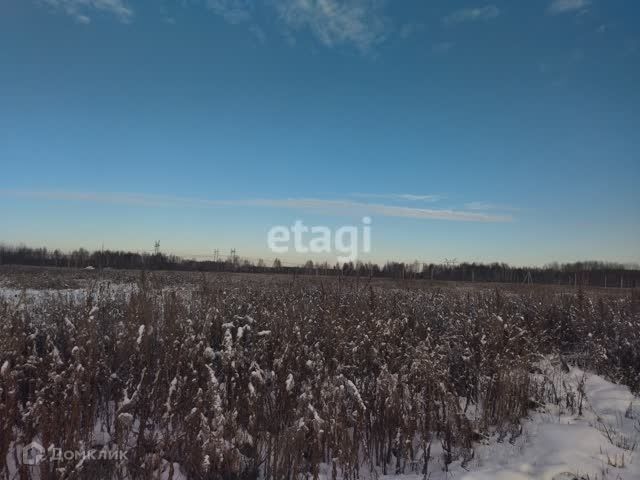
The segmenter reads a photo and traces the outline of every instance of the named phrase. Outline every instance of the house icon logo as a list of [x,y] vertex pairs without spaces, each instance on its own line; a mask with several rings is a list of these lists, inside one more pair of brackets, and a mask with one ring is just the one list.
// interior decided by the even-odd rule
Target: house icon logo
[[31,443],[22,448],[22,464],[34,466],[35,465],[39,465],[45,457],[46,450],[42,445],[37,442],[31,442]]

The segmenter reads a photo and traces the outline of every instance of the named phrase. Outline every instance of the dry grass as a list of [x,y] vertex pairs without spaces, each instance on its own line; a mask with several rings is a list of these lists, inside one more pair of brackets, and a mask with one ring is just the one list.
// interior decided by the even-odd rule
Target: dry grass
[[[65,449],[106,445],[127,451],[127,459],[120,463],[43,462],[39,467],[41,478],[156,478],[161,466],[178,462],[191,478],[210,479],[271,478],[316,478],[321,464],[331,465],[335,478],[357,478],[361,469],[376,469],[384,473],[427,472],[435,450],[445,463],[473,458],[473,443],[495,429],[508,441],[518,435],[518,420],[550,393],[530,376],[542,354],[561,352],[637,390],[640,386],[640,322],[637,297],[593,297],[582,292],[560,296],[546,290],[513,291],[456,289],[397,289],[356,282],[253,278],[242,276],[189,277],[194,283],[190,293],[177,293],[165,276],[141,277],[132,295],[116,295],[99,287],[82,301],[56,296],[29,306],[14,302],[0,302],[0,364],[6,365],[0,380],[0,462],[15,445],[25,445],[33,439]],[[580,405],[579,391],[573,399],[554,399]],[[21,478],[29,478],[29,467],[22,467]],[[8,477],[8,465],[1,464],[3,474]],[[99,441],[95,429],[106,432]]]

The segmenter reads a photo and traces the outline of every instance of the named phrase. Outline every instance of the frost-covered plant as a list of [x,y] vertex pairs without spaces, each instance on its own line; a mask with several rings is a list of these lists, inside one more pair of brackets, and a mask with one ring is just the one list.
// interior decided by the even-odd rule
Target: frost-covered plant
[[[129,296],[99,289],[83,297],[50,296],[37,303],[0,301],[0,463],[0,478],[14,478],[6,459],[17,456],[17,448],[35,440],[64,449],[115,447],[128,453],[121,463],[44,462],[38,467],[41,478],[94,478],[96,471],[108,478],[153,478],[171,474],[203,479],[318,478],[323,464],[334,478],[359,478],[362,468],[387,473],[428,473],[434,457],[443,465],[473,459],[473,443],[495,431],[507,441],[519,435],[518,420],[540,401],[563,402],[579,414],[582,392],[560,398],[552,380],[536,380],[536,366],[542,355],[554,353],[640,389],[640,311],[637,297],[594,296],[586,293],[558,295],[546,290],[518,293],[503,291],[410,290],[359,285],[348,281],[266,281],[240,277],[214,277],[186,290],[167,288],[152,277],[143,277]],[[37,477],[28,467],[22,466],[18,475]]]

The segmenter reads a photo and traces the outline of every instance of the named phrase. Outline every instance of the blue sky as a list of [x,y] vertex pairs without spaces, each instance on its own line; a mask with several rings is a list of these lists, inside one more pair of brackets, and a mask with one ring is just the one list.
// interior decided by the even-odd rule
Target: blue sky
[[[274,225],[291,225],[298,218],[308,225],[359,225],[363,214],[372,216],[372,252],[366,259],[499,261],[526,264],[593,259],[640,262],[640,26],[640,4],[634,1],[566,0],[519,2],[348,0],[190,0],[176,1],[78,0],[4,0],[0,6],[0,242],[67,249],[81,247],[150,250],[159,238],[164,251],[190,256],[236,248],[241,256],[273,258],[266,245],[267,230]],[[286,261],[301,260],[291,253]]]

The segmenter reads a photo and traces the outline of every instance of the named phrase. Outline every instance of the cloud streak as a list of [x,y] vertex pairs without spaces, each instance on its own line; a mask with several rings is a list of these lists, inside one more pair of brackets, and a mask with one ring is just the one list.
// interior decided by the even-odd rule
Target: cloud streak
[[[294,33],[307,31],[323,45],[330,48],[343,45],[354,46],[362,52],[368,52],[376,45],[385,40],[391,31],[391,21],[383,14],[384,0],[277,0],[257,3],[252,0],[200,0],[200,4],[211,12],[233,25],[250,25],[250,31],[262,42],[265,38],[265,32],[258,24],[264,12],[276,16],[275,20],[285,37],[290,38],[289,43],[295,43]],[[33,0],[38,3],[46,5],[56,10],[64,12],[80,23],[89,24],[91,19],[90,15],[97,11],[108,13],[116,16],[123,22],[130,22],[134,15],[133,9],[126,4],[127,0]],[[405,35],[409,34],[409,30],[404,30]]]
[[585,10],[590,4],[590,0],[553,0],[549,6],[547,12],[554,15],[573,12]]
[[245,0],[207,0],[206,5],[212,12],[223,17],[228,22],[232,24],[239,24],[248,21],[252,16],[250,3]]
[[482,21],[486,21],[497,17],[501,14],[499,8],[494,5],[485,5],[487,6],[472,8],[466,8],[457,10],[443,18],[443,23],[450,25],[467,22]]
[[495,204],[487,202],[477,201],[469,202],[464,205],[465,209],[473,211],[486,211],[490,210],[509,211],[518,211],[519,209],[515,207],[503,205]]
[[381,12],[381,2],[377,0],[280,0],[274,3],[280,19],[290,28],[294,30],[309,29],[316,38],[324,45],[328,47],[344,44],[353,44],[361,50],[366,51],[384,39],[386,31],[385,19]]
[[414,201],[418,201],[435,202],[443,199],[444,197],[440,195],[430,194],[426,195],[422,194],[396,193],[383,194],[361,193],[353,193],[349,196],[359,198],[366,198],[373,199],[371,198],[384,199],[395,200]]
[[[367,51],[385,38],[387,31],[387,22],[382,12],[382,2],[378,0],[278,0],[271,2],[267,2],[263,5],[274,10],[286,34],[291,36],[293,32],[308,30],[321,43],[328,48],[340,45],[355,45],[360,51]],[[248,0],[206,0],[206,7],[233,25],[253,21],[256,5]]]
[[56,10],[61,11],[72,17],[78,22],[83,24],[87,24],[91,22],[90,12],[98,11],[110,14],[116,16],[121,22],[128,23],[133,19],[134,11],[122,0],[41,0],[42,3]]
[[337,200],[299,199],[288,199],[284,200],[275,200],[261,201],[273,206],[309,209],[330,212],[369,215],[377,215],[389,217],[410,218],[428,220],[442,220],[476,222],[507,222],[512,221],[512,217],[508,215],[496,215],[483,213],[446,209],[431,209],[400,206]]
[[328,214],[373,215],[402,218],[410,218],[424,220],[440,220],[474,222],[509,222],[513,220],[510,215],[496,215],[483,212],[447,209],[430,209],[343,200],[333,200],[309,198],[218,200],[134,193],[107,193],[85,192],[0,190],[0,196],[51,201],[66,201],[89,202],[148,207],[209,208],[238,207],[250,207],[294,209]]

